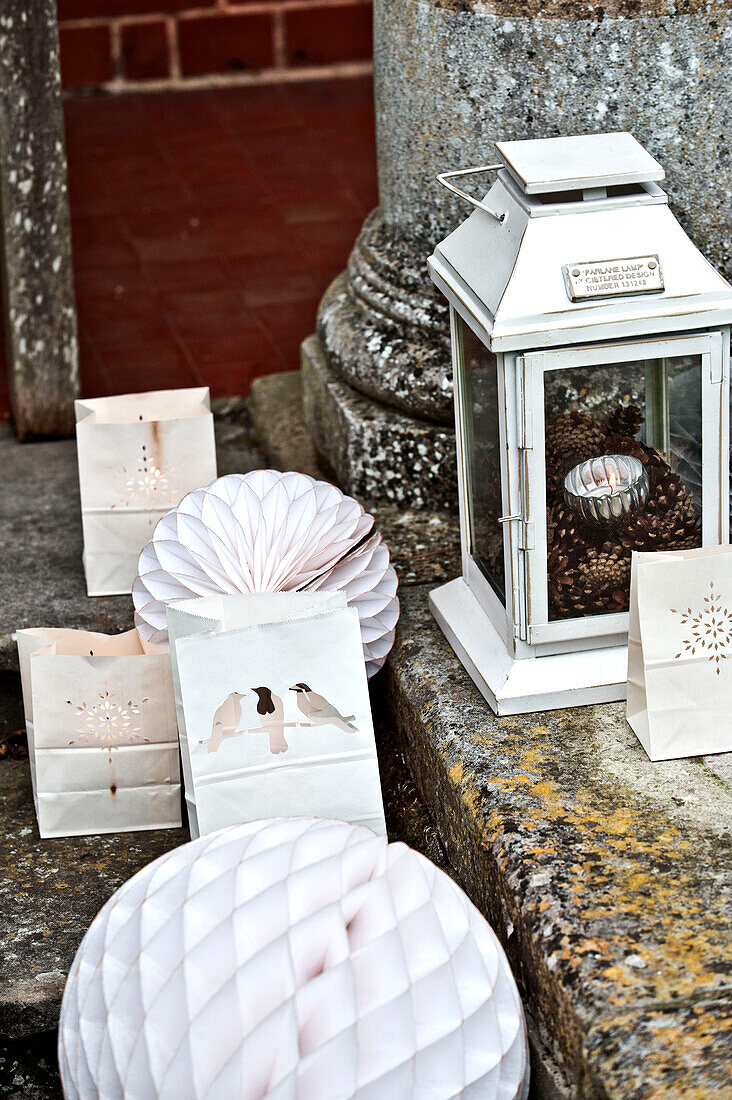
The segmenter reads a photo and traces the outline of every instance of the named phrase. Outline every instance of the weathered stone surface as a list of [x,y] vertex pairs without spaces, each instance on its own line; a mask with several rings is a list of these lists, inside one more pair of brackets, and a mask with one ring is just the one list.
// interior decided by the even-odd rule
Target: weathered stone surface
[[28,760],[0,760],[0,819],[3,841],[0,857],[0,1034],[14,1038],[35,1034],[55,1028],[66,975],[84,932],[102,904],[130,876],[153,859],[188,839],[188,829],[177,829],[43,840],[39,838],[34,814]]
[[448,233],[467,213],[466,205],[435,184],[437,172],[495,162],[494,140],[629,129],[665,167],[672,207],[698,246],[719,269],[731,273],[732,249],[729,197],[732,192],[732,163],[728,139],[732,109],[732,93],[725,64],[732,42],[732,7],[724,0],[694,0],[684,5],[663,0],[613,0],[598,7],[583,0],[491,0],[487,3],[470,0],[377,0],[375,7],[375,77],[380,201],[384,222],[415,243],[415,257]]
[[283,471],[297,471],[319,479],[327,476],[326,471],[322,468],[303,418],[302,396],[302,379],[300,371],[292,371],[264,376],[254,381],[248,401],[248,409],[255,435],[266,456],[268,463],[275,469]]
[[[441,583],[458,575],[460,571],[460,546],[458,518],[452,511],[411,511],[399,506],[379,502],[371,506],[376,522],[389,548],[401,585]],[[254,429],[265,452],[268,463],[277,469],[303,472],[317,478],[331,479],[332,475],[321,466],[304,423],[302,397],[302,383],[300,371],[263,376],[254,383],[249,401],[249,411]]]
[[732,783],[717,758],[650,763],[624,720],[622,703],[516,717],[496,718],[480,696],[430,616],[425,588],[402,592],[402,612],[396,645],[386,667],[387,709],[404,742],[405,755],[461,884],[501,933],[532,1015],[552,1038],[577,1095],[605,1100],[717,1095],[729,1072],[732,941],[729,918],[732,887]]
[[53,1031],[26,1039],[13,1041],[0,1037],[0,1097],[4,1100],[63,1100],[57,1065],[57,1033]]
[[0,759],[9,753],[13,734],[24,729],[25,721],[20,688],[19,673],[15,671],[0,671]]
[[427,277],[426,260],[430,250],[420,251],[384,224],[380,210],[374,211],[366,221],[351,253],[347,272],[337,278],[322,297],[318,313],[318,329],[329,364],[357,390],[407,414],[452,426],[454,418],[448,309],[446,301]]
[[[8,435],[0,440],[0,464],[6,484],[13,487],[13,493],[3,493],[0,498],[0,669],[17,669],[17,649],[11,633],[22,627],[75,627],[112,634],[132,627],[132,601],[127,596],[87,597],[81,557],[82,539],[76,448],[73,440],[20,445]],[[252,470],[265,464],[263,456],[254,443],[241,401],[227,403],[215,419],[219,473]]]
[[442,583],[459,575],[461,570],[459,527],[457,517],[448,512],[402,510],[394,506],[377,505],[373,510],[377,524],[390,550],[391,559],[397,572],[400,586],[406,586]]
[[[188,828],[101,836],[39,839],[35,817],[27,759],[0,759],[0,829],[4,839],[0,861],[0,1036],[31,1037],[56,1026],[66,974],[89,923],[104,902],[132,874],[159,855],[188,840]],[[446,864],[444,851],[390,729],[382,724],[376,729],[386,821],[390,838],[405,841],[444,868]],[[2,1049],[0,1045],[0,1097],[11,1082],[5,1076]],[[8,1055],[27,1062],[27,1053],[19,1046]]]
[[17,668],[17,652],[12,633],[22,627],[49,626],[70,626],[111,633],[130,628],[132,621],[132,603],[129,597],[87,598],[81,557],[82,540],[76,447],[73,440],[20,445],[11,439],[0,440],[0,463],[13,493],[2,493],[0,501],[0,668]]
[[242,473],[261,468],[266,464],[264,454],[256,438],[249,416],[247,399],[238,397],[213,400],[214,421],[218,477],[231,473]]
[[316,449],[333,469],[339,485],[370,507],[380,502],[417,509],[452,510],[457,509],[457,491],[454,429],[403,415],[366,398],[343,382],[327,362],[318,339],[310,337],[302,346],[302,365],[305,420]]
[[[647,1006],[629,1014],[609,1015],[589,1031],[586,1043],[588,1061],[598,1063],[599,1073],[591,1071],[591,1087],[597,1094],[622,1097],[639,1095],[644,1098],[671,1097],[687,1100],[707,1100],[732,1096],[732,1060],[729,1055],[732,1035],[732,998],[728,995],[694,1001]],[[634,1083],[635,1092],[626,1091],[629,1080]]]
[[13,416],[19,438],[71,435],[74,429],[73,401],[79,394],[78,348],[75,309],[55,0],[5,0],[0,15],[0,204],[2,223],[0,258],[4,278],[5,328]]

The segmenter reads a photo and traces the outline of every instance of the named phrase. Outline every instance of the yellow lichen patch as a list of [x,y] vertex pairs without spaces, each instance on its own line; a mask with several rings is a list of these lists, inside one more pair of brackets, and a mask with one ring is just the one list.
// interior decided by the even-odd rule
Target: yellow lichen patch
[[603,939],[589,938],[585,938],[577,948],[578,953],[600,953],[606,951],[609,945],[607,940]]
[[621,808],[614,811],[612,815],[599,825],[595,829],[601,829],[608,833],[615,835],[624,835],[630,833],[635,823],[633,814],[626,808]]
[[550,798],[555,792],[555,786],[549,781],[541,781],[537,783],[534,783],[531,789],[533,794],[542,798]]
[[649,884],[653,881],[652,876],[644,872],[634,872],[629,875],[626,880],[626,888],[633,891],[639,889],[643,886]]
[[622,1095],[628,1078],[628,1050],[634,1047],[641,1050],[648,1049],[648,1039],[652,1036],[653,1057],[643,1061],[643,1091],[633,1093],[641,1100],[657,1100],[661,1097],[682,1097],[686,1100],[729,1100],[732,1096],[732,1071],[728,1050],[732,1041],[732,1023],[728,1003],[710,1000],[673,1013],[659,1009],[644,1010],[604,1021],[594,1045],[602,1048],[604,1080],[611,1095]]
[[[715,983],[714,967],[731,954],[728,944],[720,943],[710,952],[715,937],[712,921],[697,922],[704,907],[697,895],[691,875],[665,869],[682,859],[690,844],[659,813],[640,812],[636,807],[623,805],[604,815],[586,789],[578,789],[568,803],[553,780],[543,780],[531,786],[531,793],[537,797],[538,805],[523,811],[522,824],[530,820],[534,828],[546,827],[559,818],[573,830],[573,846],[583,853],[581,863],[574,861],[565,871],[564,887],[573,899],[583,928],[592,933],[593,926],[606,928],[609,919],[618,930],[614,936],[575,941],[559,954],[565,965],[576,970],[577,959],[592,951],[608,962],[599,975],[612,985],[607,994],[608,1005],[626,1003],[626,990],[651,982],[656,996],[665,997],[706,989]],[[545,865],[561,849],[550,840],[527,849],[526,855]],[[645,967],[626,967],[616,960],[641,949]],[[538,902],[538,911],[545,914],[552,906],[547,898]],[[642,940],[628,939],[624,929],[633,927]],[[523,757],[517,763],[523,769]]]
[[478,812],[480,807],[481,801],[479,793],[472,779],[459,762],[450,769],[449,774],[454,783],[459,787],[460,797],[462,801],[466,806],[475,820],[479,822]]
[[555,857],[559,851],[558,844],[548,842],[541,846],[536,846],[528,849],[528,854],[539,859],[550,856]]
[[523,767],[527,770],[540,771],[540,766],[543,762],[546,754],[542,749],[535,747],[524,751],[521,762]]
[[[722,979],[727,959],[732,966],[732,948],[718,933],[725,920],[720,903],[700,898],[697,868],[689,862],[690,843],[662,810],[623,796],[611,804],[608,789],[583,782],[572,788],[556,775],[556,734],[539,725],[528,731],[502,729],[500,774],[482,774],[477,762],[471,769],[463,762],[451,766],[449,774],[499,869],[509,869],[514,857],[507,860],[505,842],[508,823],[523,836],[521,855],[527,875],[552,868],[552,881],[548,889],[531,895],[531,903],[544,922],[571,909],[573,933],[556,955],[562,966],[576,973],[578,967],[605,986],[606,1005],[627,1006],[633,996],[668,998],[703,991]],[[625,964],[625,958],[639,955],[644,965]]]
[[610,966],[603,970],[603,976],[617,984],[628,985],[637,984],[637,975],[626,970],[619,966]]

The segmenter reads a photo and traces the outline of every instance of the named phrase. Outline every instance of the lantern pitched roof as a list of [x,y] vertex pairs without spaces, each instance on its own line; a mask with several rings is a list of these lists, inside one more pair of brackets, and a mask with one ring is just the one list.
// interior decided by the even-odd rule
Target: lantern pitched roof
[[[499,217],[478,208],[437,247],[429,263],[434,282],[457,297],[485,330],[494,351],[520,350],[716,327],[732,322],[732,288],[701,254],[669,210],[666,194],[653,181],[659,167],[630,135],[598,135],[602,137],[628,137],[648,160],[632,164],[631,149],[626,149],[626,175],[647,178],[616,182],[620,167],[588,170],[583,177],[575,157],[552,193],[544,179],[541,193],[526,194],[516,176],[519,170],[534,184],[548,174],[535,155],[513,151],[511,166],[501,170],[495,183],[482,202]],[[509,146],[550,146],[549,142],[510,142],[497,145],[505,156]],[[555,139],[566,143],[591,139]]]

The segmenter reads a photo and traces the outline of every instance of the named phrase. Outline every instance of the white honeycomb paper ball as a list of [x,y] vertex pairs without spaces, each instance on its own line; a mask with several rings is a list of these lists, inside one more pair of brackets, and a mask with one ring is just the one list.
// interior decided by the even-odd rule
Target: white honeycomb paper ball
[[294,590],[344,590],[349,604],[358,610],[367,672],[370,677],[382,666],[393,644],[399,612],[396,573],[390,564],[388,550],[372,518],[360,504],[330,484],[302,474],[265,470],[219,477],[208,486],[188,493],[175,508],[162,517],[139,557],[138,576],[132,588],[136,626],[143,641],[168,647],[166,605],[171,601],[215,594]]
[[351,1100],[441,1100],[458,1096],[484,1100],[525,1098],[528,1087],[527,1041],[520,999],[502,948],[487,922],[448,876],[401,842],[391,844],[364,827],[326,820],[282,818],[236,825],[184,845],[157,859],[124,884],[99,912],[82,941],[67,979],[59,1026],[59,1065],[66,1100],[121,1098],[128,1100]]

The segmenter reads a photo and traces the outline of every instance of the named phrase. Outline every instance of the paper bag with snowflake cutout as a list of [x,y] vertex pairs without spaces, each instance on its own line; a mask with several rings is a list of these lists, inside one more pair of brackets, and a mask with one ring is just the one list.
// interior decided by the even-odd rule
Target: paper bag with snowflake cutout
[[137,573],[138,557],[159,519],[193,489],[206,485],[217,476],[213,421],[208,388],[202,387],[76,401],[76,431],[84,543],[84,563],[88,595],[129,594]]
[[180,775],[177,731],[169,655],[159,650],[144,652],[135,629],[117,636],[65,629],[25,629],[17,633],[33,795],[41,837],[93,834],[174,827],[181,825]]
[[193,837],[233,824],[271,816],[314,816],[340,819],[386,832],[358,611],[348,607],[345,592],[300,592],[213,596],[195,600],[178,600],[168,606],[167,616],[188,817]]
[[627,719],[652,761],[732,751],[732,547],[722,546],[685,551],[633,554],[629,625]]

